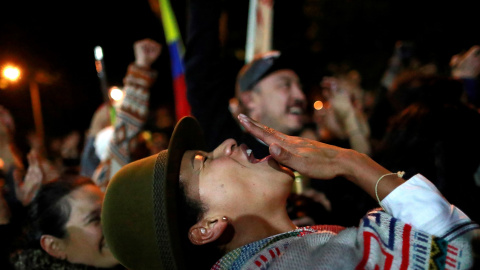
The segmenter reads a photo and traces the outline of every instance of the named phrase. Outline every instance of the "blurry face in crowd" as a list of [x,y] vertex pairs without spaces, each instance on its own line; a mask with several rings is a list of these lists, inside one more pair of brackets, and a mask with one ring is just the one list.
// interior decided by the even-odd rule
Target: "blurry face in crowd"
[[119,263],[113,256],[106,244],[102,231],[100,222],[101,208],[104,196],[103,192],[96,185],[85,185],[76,189],[69,194],[67,199],[71,206],[71,211],[69,219],[66,225],[67,236],[61,240],[61,244],[66,255],[67,260],[72,263],[79,263],[99,267],[112,267]]
[[186,151],[181,162],[180,180],[186,188],[186,195],[195,200],[199,200],[208,209],[204,216],[224,215],[234,219],[238,217],[249,215],[258,215],[265,211],[278,210],[279,206],[284,208],[284,203],[290,192],[294,174],[288,169],[280,165],[271,156],[258,161],[243,143],[239,147],[234,139],[227,139],[211,153],[200,151]]
[[258,82],[251,92],[251,101],[248,105],[253,119],[258,121],[265,125],[284,133],[289,134],[298,131],[302,128],[304,121],[304,115],[306,103],[306,99],[297,75],[293,70],[284,69],[272,73]]

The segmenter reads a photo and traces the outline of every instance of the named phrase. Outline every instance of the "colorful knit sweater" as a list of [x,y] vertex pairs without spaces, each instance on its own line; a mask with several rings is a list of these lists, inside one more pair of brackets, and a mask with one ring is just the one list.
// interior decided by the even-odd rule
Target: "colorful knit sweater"
[[471,237],[473,230],[480,226],[468,220],[463,220],[440,238],[416,229],[391,216],[383,211],[377,210],[369,213],[362,219],[358,228],[345,228],[337,226],[316,226],[300,228],[293,231],[273,236],[245,245],[230,252],[221,258],[212,268],[213,270],[228,269],[392,269],[471,269],[472,265]]
[[153,70],[141,68],[132,63],[128,67],[127,73],[124,79],[124,86],[125,96],[117,113],[113,137],[109,144],[107,159],[98,166],[92,178],[98,186],[105,190],[111,177],[122,167],[132,161],[131,154],[137,145],[137,136],[141,131],[147,119],[150,93],[150,88],[156,79],[157,73]]

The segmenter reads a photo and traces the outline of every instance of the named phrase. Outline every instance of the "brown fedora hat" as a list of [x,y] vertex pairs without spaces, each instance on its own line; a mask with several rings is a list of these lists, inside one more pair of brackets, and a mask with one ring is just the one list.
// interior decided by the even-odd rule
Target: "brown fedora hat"
[[184,268],[178,228],[178,219],[177,200],[179,193],[179,174],[181,162],[184,152],[188,150],[206,150],[203,133],[197,121],[191,117],[184,117],[177,124],[172,134],[168,149],[143,159],[128,164],[121,168],[112,178],[106,190],[102,211],[102,224],[106,243],[115,257],[126,267],[131,270],[150,269],[180,269]]

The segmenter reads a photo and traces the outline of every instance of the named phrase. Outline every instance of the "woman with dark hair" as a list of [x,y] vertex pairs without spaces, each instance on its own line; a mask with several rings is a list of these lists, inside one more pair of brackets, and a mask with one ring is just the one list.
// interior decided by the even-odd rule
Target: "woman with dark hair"
[[[109,183],[103,205],[102,220],[106,240],[116,258],[129,269],[268,269],[426,269],[430,268],[467,269],[473,267],[471,241],[480,228],[461,211],[446,201],[431,182],[421,175],[415,175],[407,181],[402,179],[403,173],[392,173],[364,154],[300,137],[288,136],[258,123],[243,115],[238,116],[244,128],[268,145],[271,155],[261,160],[256,159],[246,145],[239,145],[232,139],[228,139],[211,152],[206,152],[202,132],[197,121],[189,117],[183,118],[175,128],[168,149],[157,154],[131,163],[122,168]],[[340,175],[354,183],[379,202],[383,209],[370,212],[360,222],[359,227],[346,228],[330,225],[297,228],[288,216],[286,202],[291,190],[294,177],[291,168],[313,179],[331,179]]]
[[114,258],[105,242],[100,223],[101,206],[103,201],[104,195],[100,188],[94,184],[91,179],[75,175],[63,175],[57,179],[42,186],[34,201],[30,205],[28,210],[30,223],[27,227],[27,240],[26,247],[12,255],[12,264],[15,269],[83,269],[112,268],[118,267],[118,261]]

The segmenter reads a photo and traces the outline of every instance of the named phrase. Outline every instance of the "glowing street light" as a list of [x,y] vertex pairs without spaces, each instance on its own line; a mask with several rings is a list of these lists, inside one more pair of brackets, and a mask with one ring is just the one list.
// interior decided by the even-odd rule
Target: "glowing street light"
[[16,82],[19,78],[21,73],[19,68],[11,65],[7,65],[3,67],[0,78],[0,89],[6,89],[11,82]]
[[18,80],[18,79],[20,76],[20,72],[19,68],[12,66],[5,66],[2,72],[2,76],[6,79],[13,82]]
[[[44,140],[44,128],[39,89],[38,82],[48,82],[52,79],[45,74],[41,72],[36,72],[34,77],[29,76],[29,87],[32,106],[33,117],[35,125],[35,129],[38,136],[43,143]],[[8,65],[3,68],[2,72],[2,76],[0,79],[0,88],[5,88],[8,86],[8,82],[16,82],[20,77],[21,72],[19,68],[9,65]]]

